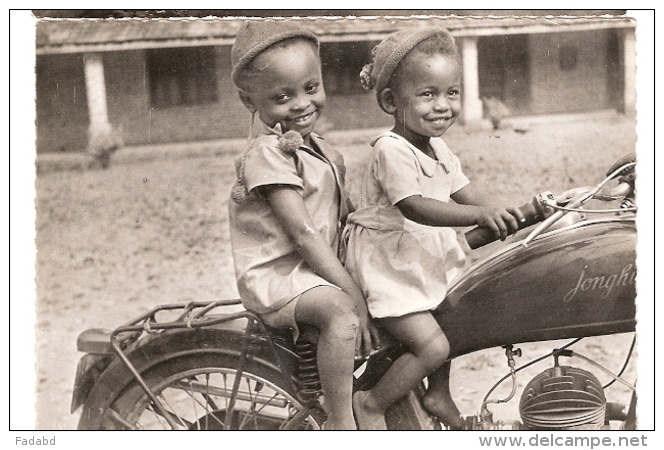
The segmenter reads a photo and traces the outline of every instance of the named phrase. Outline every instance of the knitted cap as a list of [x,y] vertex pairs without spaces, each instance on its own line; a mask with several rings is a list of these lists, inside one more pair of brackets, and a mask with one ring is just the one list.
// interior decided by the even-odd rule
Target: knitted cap
[[296,37],[300,37],[311,40],[319,49],[319,42],[316,36],[312,33],[297,26],[291,22],[268,20],[250,20],[243,23],[238,32],[231,51],[232,73],[231,75],[233,83],[238,86],[238,80],[243,68],[247,66],[253,59],[270,46],[285,39]]
[[440,35],[449,40],[452,48],[456,48],[453,39],[449,32],[445,28],[431,27],[424,28],[412,28],[399,31],[391,35],[374,48],[373,53],[374,56],[373,63],[364,66],[360,75],[362,86],[367,90],[375,90],[377,94],[383,91],[388,85],[392,75],[401,61],[416,45],[430,37],[436,35]]

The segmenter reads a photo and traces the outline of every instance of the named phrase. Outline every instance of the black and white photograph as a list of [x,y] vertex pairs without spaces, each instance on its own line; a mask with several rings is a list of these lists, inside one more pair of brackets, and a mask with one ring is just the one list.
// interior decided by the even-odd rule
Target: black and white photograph
[[[18,445],[49,445],[76,430],[443,431],[465,446],[499,446],[503,435],[521,439],[515,446],[562,445],[590,430],[616,447],[621,436],[638,437],[642,446],[655,427],[654,164],[654,10],[337,10],[67,10],[11,10],[11,59],[30,45],[27,82],[20,83],[26,119],[11,118],[10,140],[9,428]],[[13,34],[19,29],[35,39],[19,46]],[[19,107],[12,92],[9,111]]]

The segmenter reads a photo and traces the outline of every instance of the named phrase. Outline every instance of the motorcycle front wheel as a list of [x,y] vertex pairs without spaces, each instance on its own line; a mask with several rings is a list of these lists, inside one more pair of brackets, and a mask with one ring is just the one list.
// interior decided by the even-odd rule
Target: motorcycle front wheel
[[[101,429],[178,430],[246,430],[319,429],[322,422],[323,413],[317,408],[308,408],[291,395],[280,373],[263,365],[249,363],[238,378],[238,359],[232,356],[213,354],[191,354],[168,360],[151,369],[143,375],[145,382],[164,407],[165,414],[156,407],[136,380],[125,388],[104,413],[101,425]],[[232,412],[227,414],[232,404]]]

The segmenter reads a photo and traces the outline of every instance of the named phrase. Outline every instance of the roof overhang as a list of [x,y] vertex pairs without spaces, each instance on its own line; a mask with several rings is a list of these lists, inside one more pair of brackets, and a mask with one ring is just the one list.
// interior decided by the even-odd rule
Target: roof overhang
[[[237,30],[242,20],[236,18],[228,19],[196,19],[71,19],[43,20],[37,21],[36,55],[135,50],[159,48],[232,45]],[[364,41],[379,41],[398,29],[411,26],[444,26],[456,37],[472,37],[504,35],[555,33],[611,29],[628,29],[637,27],[634,19],[623,17],[461,17],[390,17],[351,17],[297,18],[301,25],[316,33],[322,43]]]

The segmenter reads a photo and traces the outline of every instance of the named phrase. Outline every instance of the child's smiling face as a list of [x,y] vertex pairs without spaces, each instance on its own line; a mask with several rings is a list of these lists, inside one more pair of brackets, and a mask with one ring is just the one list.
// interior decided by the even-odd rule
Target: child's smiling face
[[428,142],[428,138],[442,136],[455,121],[461,112],[460,85],[460,65],[454,57],[438,54],[428,55],[416,54],[407,56],[398,69],[392,88],[388,88],[382,93],[388,95],[386,104],[395,119],[395,131],[417,146],[415,143],[424,141]]
[[251,111],[256,111],[263,122],[272,127],[279,123],[284,133],[290,130],[298,131],[307,142],[324,106],[326,98],[323,87],[320,61],[315,51],[308,42],[300,40],[290,43],[286,47],[278,46],[270,48],[256,57],[252,63],[253,71],[249,84],[251,88],[241,94],[242,100]]

